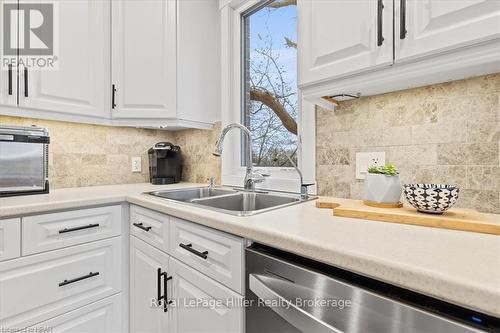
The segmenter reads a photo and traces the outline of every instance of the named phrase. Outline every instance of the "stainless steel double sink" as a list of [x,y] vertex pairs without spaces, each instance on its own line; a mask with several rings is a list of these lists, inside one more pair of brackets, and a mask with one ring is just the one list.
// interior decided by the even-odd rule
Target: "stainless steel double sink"
[[316,198],[310,197],[306,199],[302,199],[299,194],[294,194],[257,191],[247,191],[235,189],[223,188],[198,187],[198,188],[177,189],[149,192],[150,195],[172,201],[179,202],[229,214],[239,216],[248,216],[301,203]]

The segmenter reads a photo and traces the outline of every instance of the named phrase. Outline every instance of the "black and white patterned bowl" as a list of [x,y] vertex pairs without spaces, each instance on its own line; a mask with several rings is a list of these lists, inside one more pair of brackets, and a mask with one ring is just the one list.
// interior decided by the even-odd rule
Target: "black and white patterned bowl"
[[404,184],[403,189],[404,193],[408,202],[420,212],[437,214],[441,214],[453,206],[458,201],[459,188],[451,185],[435,184]]

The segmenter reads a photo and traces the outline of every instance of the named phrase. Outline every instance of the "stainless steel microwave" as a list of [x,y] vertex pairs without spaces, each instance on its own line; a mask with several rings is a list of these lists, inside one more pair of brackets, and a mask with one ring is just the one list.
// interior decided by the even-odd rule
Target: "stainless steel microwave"
[[49,193],[48,168],[48,149],[50,141],[48,130],[44,128],[32,127],[6,126],[0,125],[0,197],[21,195]]

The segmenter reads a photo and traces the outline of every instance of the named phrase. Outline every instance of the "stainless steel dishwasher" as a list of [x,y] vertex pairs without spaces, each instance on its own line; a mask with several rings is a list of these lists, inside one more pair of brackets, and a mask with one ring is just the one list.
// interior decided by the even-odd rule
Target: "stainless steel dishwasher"
[[500,331],[500,325],[498,319],[378,281],[265,246],[256,244],[246,249],[246,333],[287,332],[340,332],[379,333],[404,332],[448,333]]

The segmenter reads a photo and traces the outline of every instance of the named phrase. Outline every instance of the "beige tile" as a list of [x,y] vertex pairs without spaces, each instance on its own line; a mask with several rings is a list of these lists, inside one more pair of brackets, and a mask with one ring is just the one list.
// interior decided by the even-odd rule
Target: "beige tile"
[[480,190],[500,190],[500,167],[496,166],[495,167],[475,166],[467,167],[467,189]]
[[64,177],[69,176],[75,176],[81,169],[81,164],[82,154],[64,154],[54,153],[54,164],[53,168],[56,176]]
[[467,142],[470,143],[485,142],[489,142],[500,141],[500,121],[493,119],[484,119],[481,118],[477,119],[467,121],[467,126],[466,130],[467,134]]
[[333,147],[329,147],[325,148],[321,148],[317,150],[318,159],[317,162],[320,165],[346,165],[350,164],[350,156],[349,149],[345,148]]
[[470,208],[474,208],[481,212],[490,213],[499,213],[500,209],[499,205],[500,191],[474,190],[465,189],[460,191],[459,195],[459,199],[457,202],[458,207]]
[[499,165],[499,147],[497,142],[492,143],[458,144],[442,144],[438,145],[438,163],[444,165]]
[[391,146],[412,145],[412,136],[413,134],[411,126],[400,126],[396,127],[383,128],[382,132],[382,145],[387,146]]
[[416,183],[430,183],[445,184],[454,185],[462,188],[466,187],[466,166],[458,166],[434,165],[432,166],[418,166],[414,172],[415,172],[414,178]]
[[323,182],[319,184],[318,189],[318,195],[323,196],[328,196],[344,198],[350,198],[350,184],[348,183],[336,183],[332,181],[326,181],[328,182]]
[[425,124],[412,126],[412,144],[418,145],[419,144],[448,143],[456,142],[458,143],[466,141],[466,121],[454,121],[445,124],[441,123]]
[[83,155],[82,156],[82,164],[83,166],[90,165],[104,165],[107,163],[107,159],[105,154],[85,154]]
[[391,163],[398,167],[402,167],[416,165],[437,165],[437,146],[430,144],[428,145],[400,146],[387,147],[386,162]]

